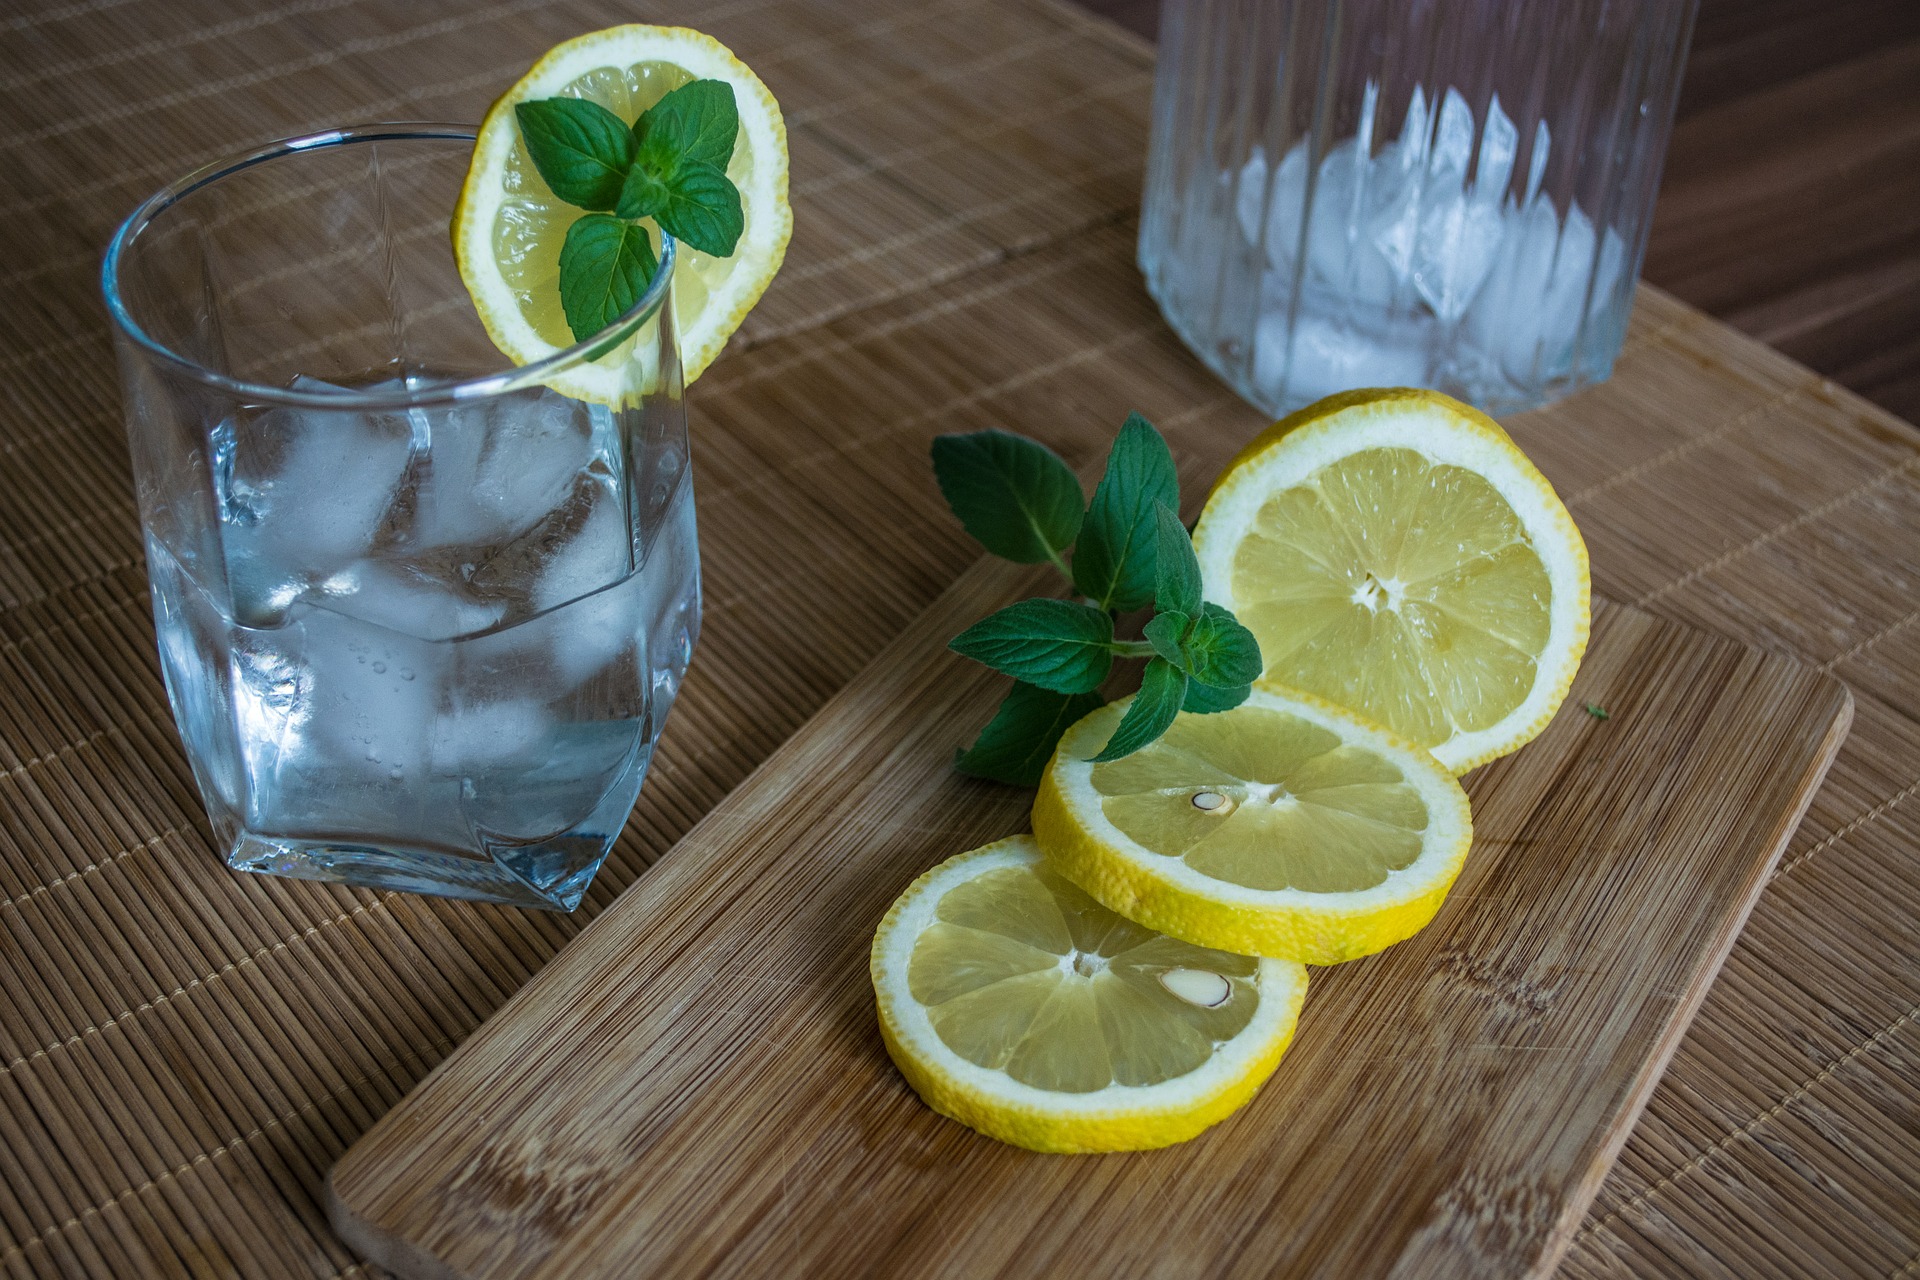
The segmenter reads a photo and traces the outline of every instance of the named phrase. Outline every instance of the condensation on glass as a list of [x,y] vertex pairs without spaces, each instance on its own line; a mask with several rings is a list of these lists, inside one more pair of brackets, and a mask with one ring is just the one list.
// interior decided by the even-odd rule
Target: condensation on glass
[[1378,385],[1430,386],[1499,413],[1534,407],[1609,376],[1624,335],[1698,0],[1358,0],[1166,0],[1139,250],[1148,286],[1170,323],[1201,358],[1249,400],[1277,414],[1341,390]]
[[[532,366],[512,367],[484,332],[453,262],[447,226],[473,151],[469,129],[399,126],[336,131],[278,144],[185,178],[143,203],[117,235],[105,263],[164,680],[217,847],[237,869],[560,909],[576,906],[630,812],[698,634],[701,604],[688,441],[669,302],[672,244],[649,296],[601,336]],[[654,371],[619,408],[587,403],[554,392],[544,381],[592,358],[635,360]]]

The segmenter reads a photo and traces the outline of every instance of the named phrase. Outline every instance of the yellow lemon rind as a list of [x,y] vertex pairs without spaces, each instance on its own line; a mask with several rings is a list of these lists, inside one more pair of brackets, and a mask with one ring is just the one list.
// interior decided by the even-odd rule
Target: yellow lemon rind
[[1373,954],[1418,932],[1434,918],[1464,864],[1473,834],[1469,804],[1455,777],[1416,744],[1311,694],[1268,687],[1255,689],[1247,702],[1295,714],[1338,732],[1347,742],[1371,747],[1390,758],[1419,789],[1429,808],[1428,845],[1413,864],[1368,890],[1327,894],[1291,889],[1258,891],[1197,873],[1179,859],[1144,850],[1105,818],[1089,785],[1075,786],[1075,776],[1091,773],[1085,758],[1097,753],[1130,699],[1096,710],[1064,734],[1041,782],[1032,815],[1035,836],[1053,867],[1104,906],[1141,925],[1198,946],[1313,965],[1331,965]]
[[[1456,776],[1520,748],[1544,730],[1567,697],[1590,635],[1591,585],[1588,552],[1578,527],[1550,484],[1491,417],[1436,392],[1414,388],[1380,388],[1349,392],[1326,398],[1275,423],[1238,453],[1218,478],[1192,536],[1209,597],[1235,610],[1230,560],[1264,498],[1351,454],[1374,448],[1407,448],[1433,459],[1467,467],[1489,480],[1508,502],[1539,554],[1555,596],[1534,687],[1515,710],[1491,727],[1456,735],[1430,749]],[[1283,672],[1263,677],[1262,683],[1285,688]]]
[[1303,967],[1262,959],[1259,974],[1261,1005],[1252,1022],[1204,1068],[1153,1087],[1110,1086],[1093,1094],[1048,1094],[962,1059],[942,1045],[922,1007],[907,992],[905,972],[918,931],[912,924],[929,917],[939,895],[969,877],[1001,866],[1042,861],[1034,838],[1023,834],[957,855],[922,875],[893,904],[875,934],[869,963],[883,1044],[910,1087],[933,1110],[996,1140],[1037,1152],[1090,1153],[1156,1149],[1188,1140],[1240,1109],[1272,1074],[1291,1042],[1308,981]]

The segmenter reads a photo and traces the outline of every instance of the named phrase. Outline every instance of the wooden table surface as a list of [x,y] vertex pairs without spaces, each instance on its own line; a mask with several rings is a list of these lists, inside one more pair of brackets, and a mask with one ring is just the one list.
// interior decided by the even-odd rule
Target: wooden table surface
[[[1643,272],[1644,278],[1910,421],[1920,421],[1920,3],[1915,0],[1702,0]],[[1160,0],[1078,0],[1085,6],[1151,40],[1157,32]]]
[[[1133,407],[1160,422],[1196,484],[1258,420],[1178,345],[1147,301],[1131,263],[1152,52],[1102,21],[1036,0],[212,0],[13,0],[0,15],[0,587],[0,1271],[10,1276],[332,1276],[369,1273],[326,1228],[318,1191],[329,1163],[847,682],[975,557],[942,510],[924,460],[933,433],[1014,424],[1086,465]],[[218,864],[160,689],[97,258],[115,222],[161,181],[270,138],[366,118],[471,119],[545,48],[583,30],[638,19],[710,28],[766,77],[788,112],[797,233],[783,274],[692,398],[709,625],[639,806],[579,915],[564,917],[231,874]],[[1571,503],[1593,550],[1598,591],[1831,672],[1855,692],[1854,731],[1567,1257],[1566,1275],[1911,1276],[1920,1268],[1920,818],[1920,437],[1906,423],[1650,289],[1628,339],[1640,371],[1510,425]],[[1676,141],[1665,213],[1688,190],[1698,220],[1657,235],[1652,275],[1805,354],[1887,405],[1914,416],[1914,3],[1809,6],[1773,1],[1703,18],[1702,79]],[[1711,414],[1673,412],[1674,379],[1717,390]]]

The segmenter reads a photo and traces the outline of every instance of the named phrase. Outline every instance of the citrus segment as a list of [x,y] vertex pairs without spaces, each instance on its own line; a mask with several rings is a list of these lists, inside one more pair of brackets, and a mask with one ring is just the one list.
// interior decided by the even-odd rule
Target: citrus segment
[[1432,918],[1463,863],[1472,833],[1467,798],[1452,775],[1420,747],[1316,698],[1257,688],[1239,708],[1218,714],[1178,716],[1163,737],[1122,761],[1091,763],[1126,709],[1123,701],[1093,712],[1065,734],[1043,778],[1033,815],[1036,839],[1061,873],[1115,913],[1195,945],[1324,965],[1372,953],[1415,932]]
[[912,1087],[935,1109],[997,1139],[1043,1151],[1105,1151],[1158,1147],[1189,1138],[1239,1107],[1271,1073],[1291,1036],[1307,982],[1301,966],[1219,952],[1164,936],[1117,916],[1047,867],[1031,837],[1020,836],[956,856],[920,878],[897,900],[875,935],[871,972],[885,1045]]
[[1193,536],[1209,597],[1230,607],[1260,641],[1268,683],[1300,688],[1371,718],[1428,748],[1457,773],[1515,749],[1541,732],[1566,694],[1588,639],[1590,588],[1585,543],[1554,490],[1494,422],[1466,406],[1427,390],[1381,390],[1334,396],[1283,420],[1241,452],[1218,482]]

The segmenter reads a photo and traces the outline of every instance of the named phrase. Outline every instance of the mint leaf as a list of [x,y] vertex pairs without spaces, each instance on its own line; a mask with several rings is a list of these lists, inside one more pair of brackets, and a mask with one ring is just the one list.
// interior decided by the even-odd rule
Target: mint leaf
[[971,748],[957,756],[956,767],[963,773],[1017,786],[1037,786],[1061,736],[1068,728],[1103,703],[1096,694],[1062,694],[1017,682]]
[[621,219],[632,219],[655,216],[671,199],[670,188],[657,170],[642,162],[638,162],[627,172],[614,212]]
[[1118,435],[1084,521],[1073,559],[1073,578],[1076,589],[1103,608],[1125,611],[1144,607],[1153,600],[1156,541],[1155,502],[1178,509],[1178,479],[1165,441],[1143,416],[1131,413]]
[[990,553],[1022,564],[1052,561],[1066,573],[1062,555],[1080,533],[1084,495],[1074,474],[1056,454],[1038,442],[1003,431],[991,430],[976,433],[941,435],[932,442],[932,461],[943,496],[965,529]]
[[637,120],[632,130],[642,150],[655,165],[669,157],[677,161],[709,165],[724,171],[732,157],[738,132],[739,120],[733,87],[721,80],[696,80],[669,92]]
[[1155,615],[1144,627],[1143,634],[1157,655],[1185,669],[1187,660],[1182,643],[1193,620],[1185,614],[1177,611],[1167,611]]
[[559,285],[564,313],[575,340],[582,343],[627,313],[646,291],[658,264],[646,230],[605,214],[593,213],[579,218],[567,231],[559,259]]
[[1202,588],[1200,571],[1190,537],[1175,511],[1164,503],[1156,503],[1155,572],[1154,607],[1161,612],[1175,611],[1188,616],[1198,613],[1202,603]]
[[1210,714],[1232,709],[1245,701],[1251,692],[1251,684],[1240,685],[1224,688],[1207,685],[1190,678],[1181,707],[1182,712],[1197,714]]
[[1112,662],[1113,620],[1109,614],[1080,603],[1051,599],[1029,599],[1004,608],[963,631],[948,644],[952,650],[1021,681],[1060,693],[1084,693],[1096,690],[1109,673]]
[[744,229],[744,214],[737,188],[719,169],[706,164],[684,163],[663,173],[649,166],[644,155],[627,176],[616,211],[621,218],[653,217],[668,233],[694,249],[720,257],[731,256]]
[[1181,707],[1188,685],[1188,676],[1164,659],[1157,657],[1149,661],[1143,673],[1141,687],[1102,751],[1091,759],[1096,763],[1111,761],[1131,754],[1159,737],[1170,726]]
[[1180,664],[1196,681],[1218,688],[1232,688],[1255,681],[1262,674],[1263,662],[1257,639],[1223,606],[1208,601],[1184,639],[1182,648],[1188,661]]
[[702,163],[682,163],[666,181],[666,200],[651,214],[661,226],[678,240],[703,253],[722,258],[733,255],[744,229],[744,212],[738,189],[720,168]]
[[638,152],[634,134],[616,114],[586,99],[564,97],[518,103],[513,110],[530,158],[554,195],[575,206],[594,211],[612,211],[619,202],[623,184]]
[[630,139],[637,149],[636,158],[617,198],[617,213],[624,218],[653,217],[668,233],[695,250],[718,257],[732,256],[744,229],[744,212],[738,189],[725,173],[737,140],[739,121],[732,86],[716,80],[695,80],[668,93],[634,123]]

